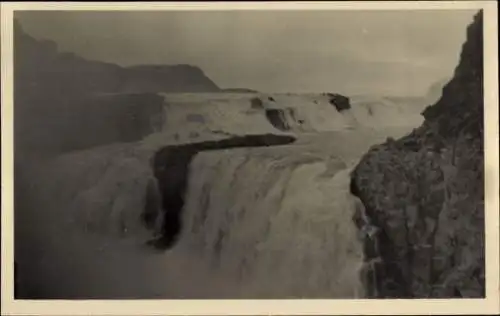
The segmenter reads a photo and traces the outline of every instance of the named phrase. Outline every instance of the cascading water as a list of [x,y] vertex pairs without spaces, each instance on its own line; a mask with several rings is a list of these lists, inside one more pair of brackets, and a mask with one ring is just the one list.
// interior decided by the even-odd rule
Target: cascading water
[[[398,103],[382,98],[359,96],[350,98],[351,108],[340,112],[335,106],[330,103],[330,97],[316,94],[302,94],[296,95],[276,94],[271,98],[263,96],[230,95],[222,97],[217,94],[179,94],[177,95],[165,95],[167,105],[166,112],[165,125],[169,131],[174,131],[179,134],[180,139],[186,139],[191,131],[198,131],[202,134],[218,132],[225,132],[233,135],[289,132],[298,134],[337,131],[349,129],[367,128],[380,129],[386,127],[400,127],[417,126],[422,124],[421,107]],[[259,100],[259,108],[252,104],[252,100]]]
[[[225,100],[218,95],[209,103],[206,95],[182,95],[168,98],[163,129],[139,142],[106,146],[64,154],[44,163],[33,161],[33,171],[26,171],[25,185],[35,185],[32,189],[23,191],[23,209],[16,209],[16,221],[22,221],[25,228],[19,231],[20,249],[37,246],[37,252],[21,250],[16,256],[28,287],[43,297],[146,298],[351,298],[364,296],[363,263],[363,241],[352,218],[360,207],[358,199],[350,194],[350,168],[371,145],[384,141],[387,136],[397,137],[409,131],[412,127],[372,128],[385,121],[376,120],[355,106],[341,113],[326,101],[312,96],[274,96],[272,101],[262,97],[264,110],[252,109],[250,99],[239,96]],[[176,172],[176,177],[187,177],[187,186],[180,191],[183,195],[181,233],[172,249],[158,253],[150,250],[144,243],[153,236],[141,220],[141,215],[158,212],[161,184],[150,161],[160,150],[181,144],[205,143],[239,135],[252,135],[274,133],[284,140],[291,134],[298,140],[283,146],[263,147],[247,139],[229,149],[196,150],[186,163],[186,170],[171,163],[186,158],[175,154],[163,163]],[[282,133],[266,120],[265,110],[269,108],[294,109],[293,114],[285,116],[292,130]],[[194,130],[200,134],[196,141],[190,137]],[[51,283],[65,274],[64,281]],[[374,126],[362,126],[371,120]],[[172,182],[167,173],[164,181]],[[37,223],[30,229],[27,223]]]
[[289,297],[348,298],[363,296],[363,286],[359,275],[363,264],[362,242],[352,219],[359,204],[349,191],[349,169],[341,159],[327,160],[319,153],[273,149],[236,150],[199,154],[191,165],[189,185],[184,213],[185,226],[179,247],[191,249],[210,265],[241,284],[241,291],[247,296],[284,298]]

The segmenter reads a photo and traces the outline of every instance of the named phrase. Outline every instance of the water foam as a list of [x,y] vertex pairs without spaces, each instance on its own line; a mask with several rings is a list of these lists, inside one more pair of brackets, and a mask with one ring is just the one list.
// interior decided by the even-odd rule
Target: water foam
[[356,205],[348,191],[349,171],[341,160],[327,164],[322,156],[309,153],[279,154],[262,151],[235,150],[230,152],[200,154],[192,163],[187,202],[185,209],[185,232],[179,247],[186,247],[199,254],[216,269],[240,281],[245,294],[266,297],[327,297],[344,298],[361,297],[363,292],[359,274],[363,262],[362,246],[352,220]]
[[[193,132],[200,133],[220,133],[228,135],[233,135],[267,133],[279,133],[283,130],[275,127],[266,117],[266,111],[280,111],[283,124],[287,126],[286,131],[297,134],[336,131],[350,129],[367,128],[378,129],[386,127],[394,127],[417,126],[422,123],[421,107],[392,101],[386,98],[358,97],[351,98],[351,109],[340,112],[331,104],[328,96],[317,94],[288,95],[284,94],[262,95],[236,95],[204,94],[195,96],[191,94],[180,94],[176,95],[165,95],[167,105],[165,125],[168,130],[176,130],[179,134],[178,138],[189,139]],[[252,98],[258,98],[262,104],[262,109],[252,108]]]
[[[342,298],[363,297],[363,291],[359,273],[362,263],[362,247],[352,220],[357,201],[349,192],[349,168],[369,146],[395,133],[385,126],[396,120],[365,118],[374,120],[373,125],[363,123],[361,107],[340,113],[321,96],[284,96],[273,96],[273,101],[261,96],[265,108],[294,108],[296,113],[287,120],[304,120],[302,127],[290,130],[301,140],[285,148],[253,148],[222,150],[197,154],[191,164],[184,208],[184,230],[175,251],[187,253],[207,269],[239,284],[236,290],[230,292],[236,297],[307,297]],[[251,110],[250,96],[212,96],[205,102],[207,96],[180,95],[168,97],[163,129],[136,143],[111,145],[62,155],[46,164],[35,164],[39,170],[26,177],[36,178],[34,191],[38,195],[36,217],[27,216],[28,220],[60,217],[85,229],[110,235],[130,236],[143,241],[151,237],[140,221],[140,215],[144,210],[149,188],[157,186],[149,160],[157,150],[170,144],[224,138],[228,137],[216,131],[232,134],[261,134],[265,132],[280,134],[266,119],[263,111]],[[65,227],[53,227],[56,232],[75,227],[48,220],[47,225],[61,225]],[[121,289],[110,286],[108,290],[118,293]],[[195,293],[195,289],[186,289],[184,293]],[[99,258],[88,259],[90,265]],[[199,132],[199,137],[193,137],[192,132]],[[181,265],[176,273],[183,273]],[[53,233],[58,238],[65,234]],[[403,129],[410,130],[411,123]]]

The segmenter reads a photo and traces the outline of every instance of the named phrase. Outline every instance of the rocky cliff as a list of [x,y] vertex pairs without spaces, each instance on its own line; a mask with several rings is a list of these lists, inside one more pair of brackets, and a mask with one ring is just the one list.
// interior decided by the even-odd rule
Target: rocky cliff
[[352,172],[351,191],[360,198],[365,207],[365,214],[357,219],[357,224],[365,233],[365,254],[367,265],[365,280],[370,296],[376,298],[420,298],[485,297],[484,260],[484,164],[483,141],[483,45],[482,12],[478,12],[467,31],[467,38],[461,52],[460,61],[454,72],[453,78],[444,86],[441,97],[434,105],[427,107],[423,113],[426,122],[411,133],[399,140],[388,139],[386,143],[372,147]]
[[81,149],[110,143],[136,141],[153,132],[161,126],[163,113],[163,99],[157,92],[203,92],[220,90],[199,68],[188,65],[178,65],[170,66],[160,65],[124,67],[108,63],[87,60],[74,54],[59,52],[55,42],[44,40],[38,40],[25,33],[19,23],[14,23],[14,65],[15,137],[16,152],[56,153],[64,151]]

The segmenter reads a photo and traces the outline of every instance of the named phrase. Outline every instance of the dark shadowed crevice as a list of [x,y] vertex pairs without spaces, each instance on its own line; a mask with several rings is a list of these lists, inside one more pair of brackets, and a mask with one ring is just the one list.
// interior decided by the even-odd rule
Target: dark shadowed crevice
[[[357,212],[353,218],[354,223],[358,229],[363,232],[362,236],[363,246],[365,273],[364,282],[367,298],[389,298],[393,297],[406,298],[411,298],[411,293],[409,287],[403,276],[403,272],[396,263],[395,247],[383,227],[376,215],[377,211],[369,207],[370,204],[363,201],[363,196],[359,187],[354,178],[351,178],[350,185],[350,193],[358,198],[364,206],[364,212],[365,216],[360,216]],[[369,234],[368,226],[376,230],[376,233]]]
[[286,120],[285,113],[283,109],[267,109],[265,113],[266,113],[266,117],[269,122],[276,128],[281,131],[287,131],[290,129],[288,124]]
[[[161,193],[163,217],[160,237],[149,241],[148,244],[158,249],[169,249],[175,244],[179,237],[182,229],[182,212],[189,175],[189,165],[197,153],[205,151],[219,150],[232,148],[255,147],[266,147],[290,144],[294,142],[295,138],[291,136],[284,136],[269,134],[255,135],[234,137],[217,141],[209,141],[187,144],[177,145],[164,147],[156,153],[153,159],[153,164],[154,174],[157,179],[159,187]],[[148,218],[150,222],[154,219]]]
[[253,109],[262,109],[264,108],[264,104],[262,100],[260,98],[256,97],[255,97],[250,100],[252,110]]
[[350,100],[349,98],[339,94],[333,93],[327,93],[326,95],[329,99],[329,103],[334,106],[337,110],[339,112],[350,109],[351,107]]
[[[286,108],[284,109],[266,109],[266,117],[269,122],[277,129],[281,131],[289,131],[293,123],[303,124],[305,122],[297,117],[295,109],[291,108]],[[287,119],[289,117],[290,121]]]

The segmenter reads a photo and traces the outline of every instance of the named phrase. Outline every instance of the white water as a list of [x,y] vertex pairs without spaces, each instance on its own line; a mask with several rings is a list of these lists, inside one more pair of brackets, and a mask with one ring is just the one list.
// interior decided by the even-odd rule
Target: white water
[[[179,95],[167,96],[166,118],[163,130],[135,144],[116,144],[63,155],[46,162],[36,162],[32,169],[24,169],[28,180],[22,182],[31,185],[17,220],[20,224],[19,239],[29,241],[18,247],[40,247],[37,251],[25,251],[20,263],[28,280],[39,280],[38,289],[43,288],[46,294],[61,297],[214,298],[274,298],[297,297],[351,298],[364,296],[359,272],[362,262],[362,250],[359,235],[351,219],[358,202],[349,192],[349,169],[371,145],[384,141],[387,136],[399,137],[418,125],[418,111],[401,110],[389,120],[383,116],[394,104],[378,106],[368,118],[362,108],[339,113],[320,96],[274,96],[273,107],[294,108],[310,128],[292,129],[298,140],[295,144],[269,148],[235,149],[201,153],[192,160],[184,210],[184,227],[179,244],[171,251],[164,254],[152,253],[142,245],[150,235],[137,219],[144,208],[147,188],[156,182],[149,164],[155,151],[168,144],[228,137],[213,130],[234,134],[280,133],[266,119],[262,112],[250,112],[249,95]],[[190,114],[190,122],[183,121]]]
[[328,163],[322,156],[308,153],[289,155],[285,152],[282,156],[270,155],[269,151],[259,152],[242,150],[235,152],[200,154],[192,164],[188,202],[185,209],[186,226],[181,245],[201,254],[202,260],[244,284],[246,293],[264,297],[271,295],[286,297],[361,297],[362,287],[359,281],[359,272],[362,262],[362,249],[355,226],[351,224],[356,203],[349,193],[349,173],[342,161]]
[[[285,95],[287,94],[268,95],[237,94],[231,95],[209,94],[173,94],[175,95],[164,95],[167,103],[165,121],[166,129],[179,135],[182,140],[190,139],[189,134],[195,131],[201,134],[209,134],[217,131],[232,134],[247,134],[280,133],[265,117],[264,113],[265,109],[290,109],[294,111],[295,118],[285,111],[285,116],[291,132],[297,134],[336,131],[342,131],[347,129],[370,128],[379,130],[386,127],[415,127],[421,124],[423,119],[420,114],[422,107],[409,106],[398,104],[382,98],[373,98],[362,96],[351,98],[351,109],[339,113],[334,106],[330,104],[327,96],[313,94]],[[250,99],[255,97],[259,98],[263,104],[263,109],[252,109]],[[297,123],[300,119],[304,123]],[[271,96],[273,101],[268,100]]]

